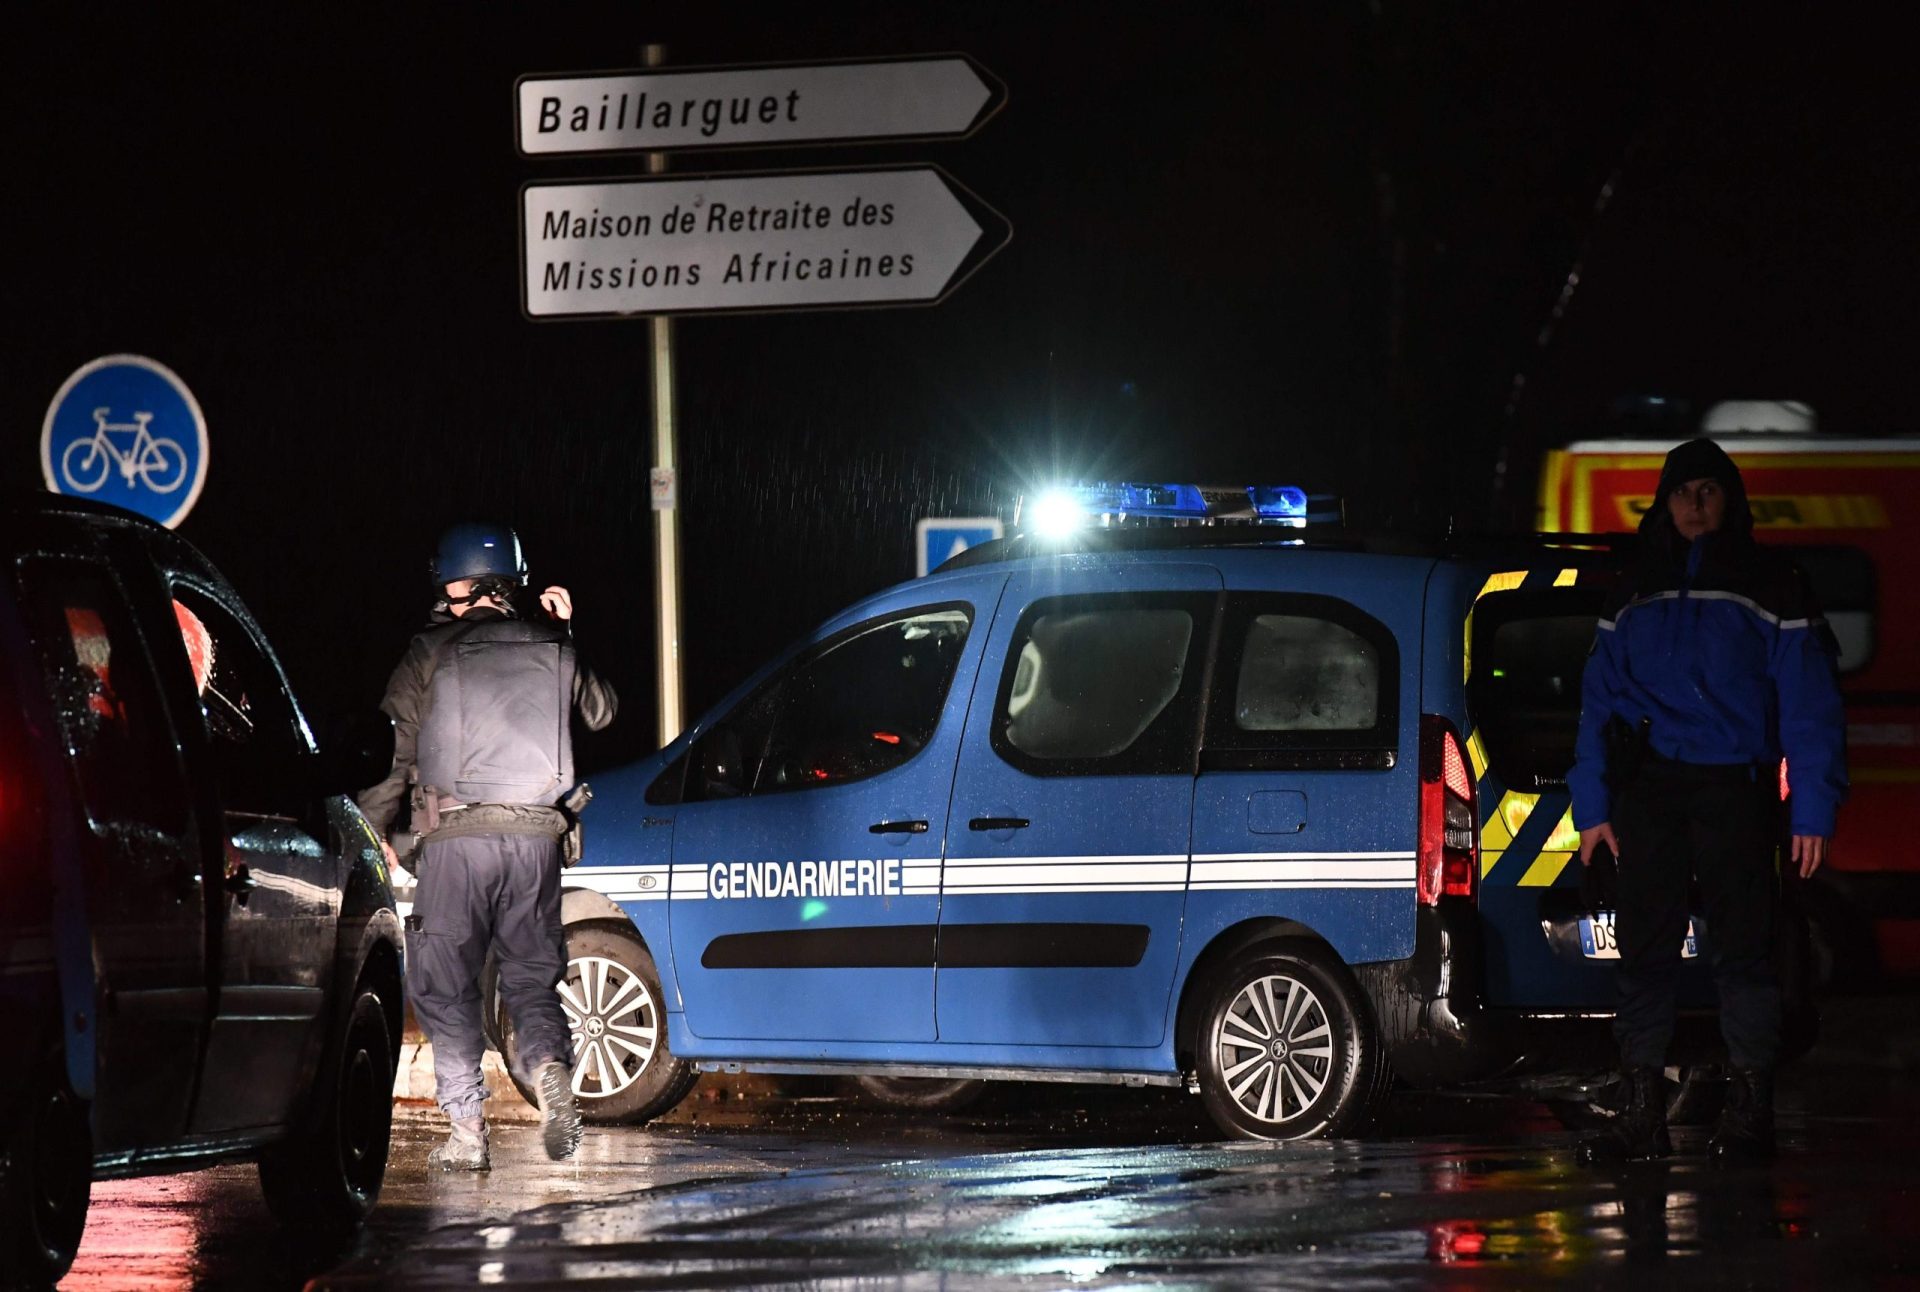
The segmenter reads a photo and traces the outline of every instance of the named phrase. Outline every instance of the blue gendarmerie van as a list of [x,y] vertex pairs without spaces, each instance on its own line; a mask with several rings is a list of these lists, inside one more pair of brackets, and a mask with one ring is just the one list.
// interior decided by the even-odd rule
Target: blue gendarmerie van
[[[566,875],[570,970],[561,990],[575,1026],[575,1082],[590,1120],[643,1121],[676,1103],[701,1070],[846,1074],[896,1104],[932,1108],[959,1104],[985,1080],[1057,1080],[1188,1087],[1226,1133],[1271,1139],[1355,1133],[1393,1084],[1527,1088],[1587,1107],[1611,1064],[1612,920],[1583,905],[1567,789],[1583,665],[1615,556],[1598,542],[1562,539],[1420,545],[1305,527],[1307,496],[1294,489],[1111,485],[1067,495],[1061,533],[1019,532],[846,609],[750,679],[657,756],[596,778],[585,860]],[[1677,1101],[1706,1081],[1716,1054],[1702,922],[1689,935]],[[511,1048],[507,1019],[492,1008],[495,1042]]]

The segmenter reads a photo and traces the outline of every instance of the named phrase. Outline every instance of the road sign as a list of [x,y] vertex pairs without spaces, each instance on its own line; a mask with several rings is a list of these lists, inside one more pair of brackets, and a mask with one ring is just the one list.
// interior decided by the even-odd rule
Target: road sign
[[855,140],[895,140],[962,137],[973,132],[1005,102],[1005,86],[966,55],[951,54],[817,64],[657,69],[520,77],[515,86],[518,147],[524,155],[810,144]]
[[1005,243],[1012,232],[1004,219],[937,167],[923,165],[834,172],[788,172],[529,184],[522,189],[522,306],[529,318],[545,319],[936,303]]
[[42,425],[41,460],[47,487],[57,493],[111,503],[149,517],[171,528],[184,519],[197,501],[206,478],[209,454],[205,420],[199,405],[181,378],[164,365],[143,356],[123,354],[98,358],[72,373],[55,395]]
[[972,518],[923,518],[915,523],[916,576],[924,576],[958,554],[974,546],[1004,537],[1004,526],[997,517]]

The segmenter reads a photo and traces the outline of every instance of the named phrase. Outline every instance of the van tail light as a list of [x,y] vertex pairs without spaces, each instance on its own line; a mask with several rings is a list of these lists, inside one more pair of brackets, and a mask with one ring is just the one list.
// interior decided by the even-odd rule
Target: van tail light
[[1423,715],[1421,729],[1419,840],[1417,870],[1417,894],[1420,904],[1436,906],[1442,897],[1475,897],[1479,870],[1474,782],[1458,733],[1447,719],[1434,715]]
[[1789,774],[1787,761],[1783,758],[1780,763],[1779,772],[1779,797],[1782,802],[1788,801],[1790,794]]

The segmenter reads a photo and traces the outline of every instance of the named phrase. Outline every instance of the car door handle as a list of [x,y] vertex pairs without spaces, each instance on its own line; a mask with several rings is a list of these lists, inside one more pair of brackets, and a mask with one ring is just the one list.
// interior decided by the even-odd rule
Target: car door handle
[[1029,818],[1009,817],[977,817],[969,820],[969,829],[978,832],[986,832],[1027,828],[1030,824]]
[[879,834],[899,833],[922,834],[928,832],[929,824],[926,820],[901,820],[876,823],[869,827],[870,833]]

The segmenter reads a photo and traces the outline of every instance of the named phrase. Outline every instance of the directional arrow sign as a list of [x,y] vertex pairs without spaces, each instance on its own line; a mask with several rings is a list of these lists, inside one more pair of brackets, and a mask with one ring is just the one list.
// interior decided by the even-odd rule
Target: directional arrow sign
[[529,318],[542,319],[936,303],[1005,243],[1012,232],[1004,219],[935,166],[920,166],[820,173],[793,172],[530,184],[522,189],[522,305]]
[[805,144],[864,139],[953,138],[970,134],[1005,102],[1005,87],[969,57],[958,54],[809,65],[778,65],[524,76],[516,82],[517,141],[523,155]]

